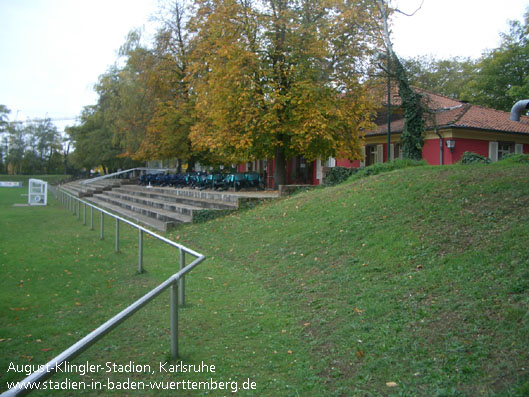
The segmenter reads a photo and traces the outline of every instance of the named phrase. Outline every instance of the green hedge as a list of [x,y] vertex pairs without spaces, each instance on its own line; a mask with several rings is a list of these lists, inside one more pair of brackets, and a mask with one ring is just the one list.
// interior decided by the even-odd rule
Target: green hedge
[[425,160],[420,160],[420,161],[408,159],[397,159],[390,162],[382,163],[376,163],[370,166],[363,168],[353,168],[335,167],[331,169],[324,179],[323,185],[328,186],[336,185],[343,182],[352,177],[355,178],[361,178],[382,173],[413,166],[421,166],[428,165]]
[[514,153],[506,156],[502,158],[501,162],[516,163],[529,163],[529,155],[525,154],[514,154]]
[[491,160],[488,158],[473,152],[469,152],[467,151],[465,152],[464,152],[461,158],[460,163],[464,165],[480,163],[484,163],[486,164],[491,163]]
[[333,167],[326,175],[323,181],[323,185],[328,186],[333,186],[344,182],[352,175],[358,171],[358,169],[354,168],[337,167]]

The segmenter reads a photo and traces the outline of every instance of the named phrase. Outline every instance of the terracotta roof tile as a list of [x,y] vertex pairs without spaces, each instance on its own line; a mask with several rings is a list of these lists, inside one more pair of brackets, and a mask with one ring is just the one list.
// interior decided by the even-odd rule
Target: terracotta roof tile
[[463,127],[489,130],[529,134],[529,117],[525,116],[521,117],[519,122],[513,121],[510,120],[510,113],[502,111],[487,108],[475,105],[469,105],[469,109],[463,115],[455,124],[458,126]]
[[[424,90],[416,89],[420,93],[424,94],[427,98],[428,107],[434,111],[436,124],[439,129],[454,127],[503,132],[529,134],[529,116],[522,116],[520,122],[511,121],[509,112],[492,109],[462,102],[440,95],[428,92]],[[395,120],[391,122],[391,131],[397,133],[403,131],[404,123],[404,118]],[[387,123],[383,122],[379,122],[377,129],[366,133],[366,135],[379,134],[387,133]],[[426,116],[428,128],[432,128],[434,123],[431,117]]]
[[[427,91],[417,87],[412,87],[416,92],[423,95],[427,101],[429,109],[437,109],[448,108],[460,105],[461,102],[452,98],[439,94]],[[401,100],[397,84],[392,83],[391,88],[391,104],[394,106],[401,106]],[[385,107],[387,104],[387,90],[384,91],[384,98],[383,103]]]

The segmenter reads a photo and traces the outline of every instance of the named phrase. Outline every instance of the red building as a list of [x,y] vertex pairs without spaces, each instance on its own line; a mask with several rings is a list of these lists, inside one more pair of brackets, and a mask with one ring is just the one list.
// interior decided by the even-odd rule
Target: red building
[[[424,136],[423,159],[432,165],[447,165],[457,163],[465,151],[475,152],[496,161],[511,153],[529,153],[529,116],[521,116],[519,121],[511,121],[511,113],[474,105],[422,90],[418,90],[423,96],[431,112],[426,118],[426,131]],[[287,165],[287,179],[289,184],[320,184],[326,167],[341,166],[351,168],[361,167],[388,160],[387,111],[381,109],[376,121],[377,129],[365,133],[365,144],[363,148],[363,160],[350,161],[345,159],[331,159],[308,162],[301,157],[291,159]],[[400,107],[400,97],[395,93],[392,98],[389,153],[392,160],[402,157],[400,140],[404,125],[403,111]],[[267,186],[273,186],[273,174],[274,160],[250,162],[239,166],[239,171],[258,171],[267,177]]]
[[[427,129],[424,136],[423,159],[432,165],[446,165],[458,162],[464,152],[469,151],[477,153],[496,161],[510,153],[529,153],[529,117],[521,116],[519,121],[510,121],[510,113],[470,104],[425,91],[419,91],[424,95],[431,113],[426,118]],[[387,161],[387,112],[377,119],[377,129],[366,133],[365,142],[365,165]],[[400,137],[403,131],[404,123],[403,111],[399,108],[392,110],[390,155],[392,159],[401,157],[400,146]],[[400,104],[400,97],[394,96],[391,102]],[[360,166],[361,162],[357,162],[355,166]]]

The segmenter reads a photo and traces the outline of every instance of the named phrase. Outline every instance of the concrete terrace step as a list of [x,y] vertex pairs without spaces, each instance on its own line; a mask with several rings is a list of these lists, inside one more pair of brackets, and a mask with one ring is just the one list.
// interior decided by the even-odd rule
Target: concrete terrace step
[[110,190],[116,187],[118,187],[131,182],[127,179],[114,179],[110,178],[112,179],[104,179],[92,182],[85,183],[81,183],[81,187],[82,185],[88,189],[92,189],[94,188],[103,191]]
[[101,203],[102,202],[131,211],[153,218],[166,222],[183,222],[187,223],[192,221],[192,216],[159,208],[155,208],[149,205],[141,204],[123,200],[104,194],[99,194],[87,199],[87,201],[97,200]]
[[224,195],[222,198],[220,194],[210,194],[213,192],[201,192],[197,191],[192,194],[193,190],[187,189],[157,188],[150,188],[130,185],[115,189],[111,192],[114,192],[130,196],[142,197],[151,200],[155,202],[176,203],[183,206],[187,205],[195,208],[206,209],[232,209],[234,210],[238,208],[238,198]]
[[67,183],[61,186],[61,188],[79,197],[89,197],[95,194],[101,193],[104,191],[110,190],[115,187],[118,187],[122,185],[128,183],[132,183],[127,179],[108,179],[86,184],[82,183],[84,181],[76,181]]
[[194,211],[203,209],[202,207],[160,199],[148,196],[130,194],[126,193],[128,190],[114,189],[111,191],[104,192],[101,196],[106,196],[111,197],[117,200],[120,200],[164,210],[192,217]]
[[[90,202],[97,206],[157,230],[165,231],[179,224],[205,220],[238,208],[253,200],[272,199],[277,197],[277,193],[269,192],[224,192],[184,188],[178,189],[170,187],[148,187],[130,184],[130,180],[119,179],[95,181],[84,185],[78,181],[63,185],[61,188]],[[217,211],[212,215],[210,211]]]
[[61,190],[62,189],[75,196],[82,197],[84,196],[83,192],[84,193],[78,185],[72,183],[68,183],[61,186]]
[[207,200],[227,203],[237,207],[241,195],[228,192],[223,192],[207,190],[203,190],[184,188],[160,187],[148,187],[136,185],[127,185],[122,188],[139,191],[146,191],[160,193],[180,197],[185,197],[189,198]]
[[93,194],[102,192],[102,189],[101,189],[94,187],[89,188],[84,185],[83,185],[78,182],[71,182],[61,186],[61,188],[67,191],[76,196],[81,197],[85,197],[93,195]]
[[105,209],[125,218],[144,225],[151,228],[162,231],[167,231],[173,228],[179,222],[173,221],[164,221],[148,216],[146,216],[134,211],[128,210],[120,206],[114,205],[104,201],[96,197],[91,197],[86,200],[100,208]]

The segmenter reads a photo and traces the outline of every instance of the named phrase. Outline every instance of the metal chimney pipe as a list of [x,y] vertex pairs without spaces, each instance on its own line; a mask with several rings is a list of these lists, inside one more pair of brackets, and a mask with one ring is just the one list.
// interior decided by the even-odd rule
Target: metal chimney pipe
[[514,105],[511,110],[510,116],[510,120],[519,122],[521,114],[525,109],[529,109],[529,99],[525,99],[527,100],[521,100],[514,104]]

